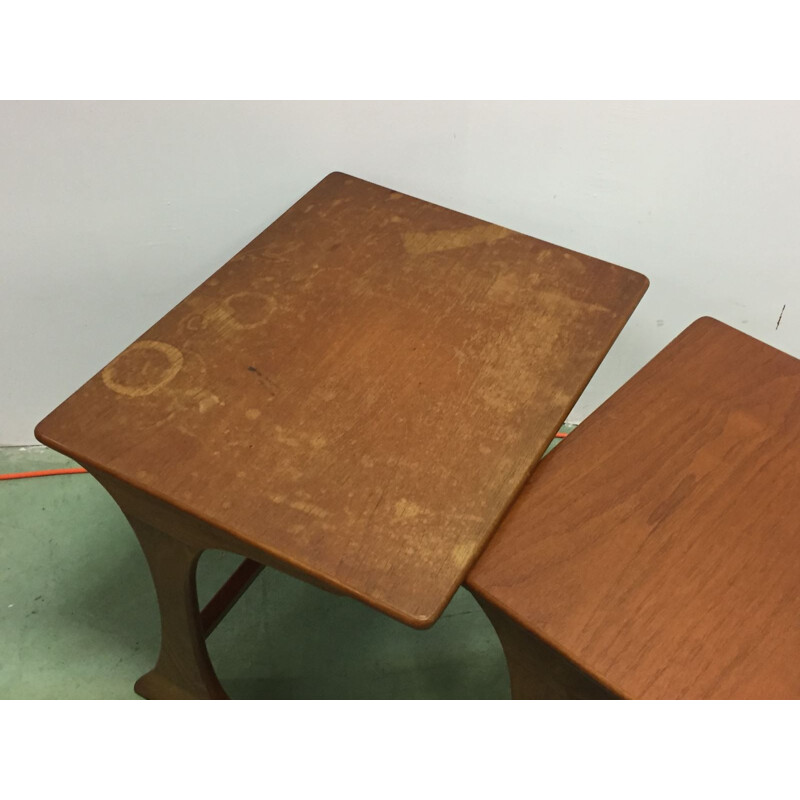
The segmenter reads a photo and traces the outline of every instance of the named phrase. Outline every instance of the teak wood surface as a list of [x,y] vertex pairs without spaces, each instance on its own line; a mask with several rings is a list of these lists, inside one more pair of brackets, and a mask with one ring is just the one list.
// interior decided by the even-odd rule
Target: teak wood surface
[[642,275],[339,173],[332,173],[39,424],[37,439],[83,464],[107,486],[129,516],[170,534],[199,524],[210,543],[274,565],[356,597],[412,626],[424,627],[436,620],[645,291],[648,282]]
[[516,697],[535,693],[535,662],[541,660],[533,636],[618,696],[630,698],[800,698],[800,361],[710,318],[695,322],[615,394],[539,465],[468,577],[467,584],[500,623],[495,625],[507,651]]

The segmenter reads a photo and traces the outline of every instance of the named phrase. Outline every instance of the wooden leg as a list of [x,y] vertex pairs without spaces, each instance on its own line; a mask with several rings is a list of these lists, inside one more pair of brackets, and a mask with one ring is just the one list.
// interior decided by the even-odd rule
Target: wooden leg
[[137,681],[134,688],[139,695],[149,699],[228,699],[215,673],[206,648],[204,632],[202,628],[196,588],[196,567],[203,548],[182,542],[134,518],[128,517],[147,559],[155,586],[161,617],[161,648],[156,667]]
[[526,629],[522,627],[502,611],[475,593],[476,598],[494,627],[504,651],[509,671],[512,699],[618,699],[617,695],[582,671],[577,666]]

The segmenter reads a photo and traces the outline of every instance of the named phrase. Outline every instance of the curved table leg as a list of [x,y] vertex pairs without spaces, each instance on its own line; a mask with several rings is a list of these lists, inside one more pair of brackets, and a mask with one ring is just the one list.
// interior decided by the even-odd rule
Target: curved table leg
[[512,699],[618,699],[617,695],[605,687],[535,635],[521,626],[501,610],[474,592],[473,593],[496,631],[505,655],[509,671]]
[[204,631],[201,622],[196,586],[196,568],[203,548],[187,544],[166,534],[135,518],[128,517],[147,559],[155,586],[161,617],[161,648],[156,666],[136,682],[134,689],[141,696],[150,699],[229,699],[215,673],[206,648]]

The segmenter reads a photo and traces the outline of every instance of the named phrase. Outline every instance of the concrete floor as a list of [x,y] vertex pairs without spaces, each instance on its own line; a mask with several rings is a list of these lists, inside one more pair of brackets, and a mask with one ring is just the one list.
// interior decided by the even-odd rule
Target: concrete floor
[[[133,699],[133,682],[154,665],[159,645],[158,609],[145,560],[124,517],[105,491],[87,474],[0,481],[0,698]],[[508,698],[508,680],[501,648],[492,628],[469,593],[460,589],[438,622],[428,631],[414,631],[351,599],[331,594],[266,568],[208,640],[208,649],[222,684],[233,699],[324,698]],[[68,459],[44,447],[0,448],[0,474],[75,465]],[[215,551],[201,557],[198,579],[201,605],[207,601],[239,562],[238,557]]]

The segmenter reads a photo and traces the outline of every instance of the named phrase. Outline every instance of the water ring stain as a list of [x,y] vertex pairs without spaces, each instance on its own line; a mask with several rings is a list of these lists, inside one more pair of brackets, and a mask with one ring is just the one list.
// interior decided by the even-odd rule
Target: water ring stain
[[256,292],[241,292],[229,296],[223,302],[223,308],[236,327],[243,329],[254,328],[266,323],[274,312],[277,306],[275,298],[270,295]]
[[183,354],[176,347],[163,342],[151,340],[142,340],[134,343],[110,363],[101,373],[101,377],[106,387],[118,394],[130,397],[140,397],[149,395],[169,383],[182,369],[184,362]]

